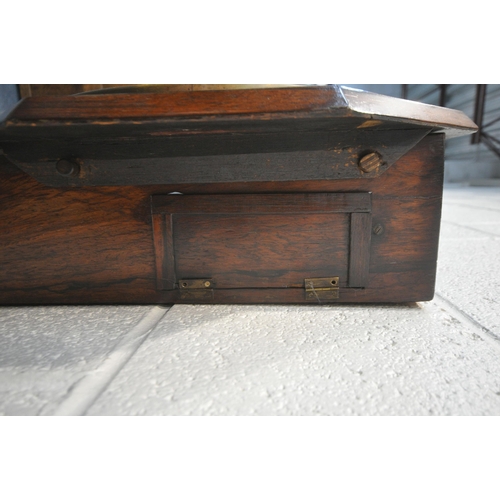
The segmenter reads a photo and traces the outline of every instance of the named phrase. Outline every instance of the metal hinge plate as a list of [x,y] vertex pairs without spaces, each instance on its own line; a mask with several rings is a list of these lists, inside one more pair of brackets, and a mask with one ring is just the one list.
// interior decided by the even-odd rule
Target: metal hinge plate
[[188,279],[180,280],[178,286],[180,291],[180,295],[181,299],[192,300],[197,300],[208,299],[212,298],[213,294],[213,287],[215,283],[211,278],[205,278],[203,279]]
[[311,278],[305,279],[305,292],[306,300],[309,301],[321,302],[321,301],[337,299],[339,298],[339,277],[328,277],[326,278]]

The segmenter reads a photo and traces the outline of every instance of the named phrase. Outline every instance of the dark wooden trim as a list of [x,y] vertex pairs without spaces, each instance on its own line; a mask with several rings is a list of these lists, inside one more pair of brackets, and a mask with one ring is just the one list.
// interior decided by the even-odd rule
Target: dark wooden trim
[[158,289],[167,288],[163,282],[164,277],[167,273],[165,266],[166,259],[164,257],[167,246],[165,240],[166,231],[165,216],[164,214],[152,214],[152,224],[153,238],[155,253],[155,263],[157,286]]
[[[435,269],[426,271],[415,271],[374,274],[370,274],[370,287],[364,288],[349,288],[341,287],[339,291],[339,299],[332,302],[351,303],[400,303],[432,300],[434,293]],[[196,303],[200,302],[214,304],[303,304],[314,305],[314,302],[307,302],[304,298],[304,289],[298,288],[267,288],[263,289],[251,288],[219,289],[215,288],[211,296],[207,296],[202,300],[185,300],[180,297],[178,290],[161,292],[161,303]],[[330,303],[333,301],[320,301],[315,304]]]
[[351,213],[350,248],[349,275],[349,287],[365,287],[368,281],[370,261],[370,251],[372,224],[372,217],[370,213]]
[[173,214],[166,214],[163,216],[164,220],[165,241],[164,268],[164,278],[162,282],[162,289],[174,289],[177,281],[175,261],[174,243],[173,222]]
[[[345,133],[300,133],[256,135],[242,134],[235,140],[230,134],[200,137],[192,136],[134,140],[121,139],[109,143],[78,140],[40,140],[27,146],[24,142],[12,141],[4,146],[4,153],[25,171],[44,184],[55,186],[157,185],[179,183],[207,184],[212,183],[266,181],[280,182],[298,180],[335,180],[351,178],[379,177],[397,160],[427,135],[428,131],[416,129],[404,131],[359,131],[351,134],[351,143]],[[368,151],[381,151],[383,160],[377,168],[367,173],[358,168],[359,160]],[[57,170],[57,159],[70,159],[79,165],[77,175],[69,177],[61,176]]]
[[231,214],[298,213],[338,213],[369,212],[371,208],[371,193],[297,193],[295,194],[261,194],[233,195],[229,194],[221,195],[196,196],[188,195],[157,195],[152,197],[152,213],[172,213]]

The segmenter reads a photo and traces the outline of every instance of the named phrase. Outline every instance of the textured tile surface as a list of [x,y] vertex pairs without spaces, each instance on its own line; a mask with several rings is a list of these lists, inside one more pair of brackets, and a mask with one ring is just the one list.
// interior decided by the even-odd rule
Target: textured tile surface
[[465,227],[488,236],[500,237],[500,209],[492,209],[488,210],[474,207],[473,205],[467,206],[455,204],[448,204],[446,203],[443,208],[442,217],[442,221],[447,224],[457,227]]
[[439,294],[451,302],[458,308],[500,338],[500,188],[470,188],[446,190],[444,197],[443,217],[440,243],[436,289]]
[[7,307],[0,309],[0,415],[32,415],[50,413],[65,396],[70,388],[88,371],[97,368],[113,349],[119,338],[137,322],[149,308],[138,307]]
[[128,364],[90,410],[90,414],[167,415],[475,415],[500,414],[500,379],[497,375],[500,359],[500,351],[473,333],[437,306],[428,303],[424,307],[392,306],[307,306],[301,307],[255,306],[174,306]]

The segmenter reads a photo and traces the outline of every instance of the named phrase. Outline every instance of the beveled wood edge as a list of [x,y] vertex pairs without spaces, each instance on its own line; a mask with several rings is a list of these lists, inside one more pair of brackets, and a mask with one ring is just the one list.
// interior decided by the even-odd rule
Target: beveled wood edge
[[299,85],[290,87],[244,88],[229,90],[202,90],[184,91],[162,94],[154,93],[118,94],[79,94],[72,96],[50,97],[31,97],[21,100],[0,125],[0,129],[37,125],[43,126],[54,124],[70,125],[86,122],[97,126],[131,122],[136,120],[145,121],[210,117],[247,117],[265,116],[270,119],[292,116],[298,118],[316,116],[327,116],[343,118],[360,117],[364,119],[415,125],[433,129],[432,133],[443,133],[449,138],[475,133],[479,127],[461,111],[335,85]]
[[372,119],[378,119],[384,121],[393,121],[412,124],[417,124],[434,128],[434,133],[445,133],[447,138],[471,134],[477,132],[478,128],[476,124],[461,111],[453,109],[431,105],[409,100],[373,93],[347,87],[340,88],[348,104],[348,108],[355,113],[367,114]]
[[124,85],[97,89],[78,93],[73,95],[119,94],[126,93],[132,94],[155,93],[167,93],[186,92],[199,91],[232,90],[255,89],[278,88],[284,88],[308,86],[304,84],[137,84],[133,85]]
[[216,90],[168,93],[109,94],[81,94],[69,96],[46,96],[25,98],[5,122],[8,127],[57,124],[68,125],[83,123],[108,126],[114,124],[136,122],[138,124],[149,121],[211,118],[220,117],[226,119],[233,117],[240,119],[247,117],[253,119],[258,116],[281,118],[285,116],[329,116],[333,113],[342,116],[347,105],[339,86],[335,85],[326,86],[307,86],[255,89]]

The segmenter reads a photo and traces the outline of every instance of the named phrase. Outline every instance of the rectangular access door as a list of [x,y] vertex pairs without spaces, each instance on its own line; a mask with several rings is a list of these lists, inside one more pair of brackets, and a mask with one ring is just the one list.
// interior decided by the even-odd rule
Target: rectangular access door
[[156,260],[158,289],[164,291],[166,302],[200,303],[271,303],[334,302],[341,296],[343,288],[364,288],[368,282],[371,225],[371,193],[302,193],[298,194],[201,195],[160,195],[152,197],[153,226]]

